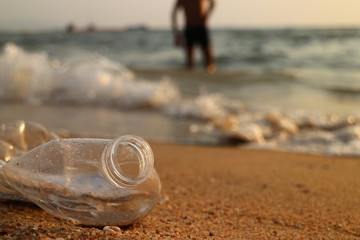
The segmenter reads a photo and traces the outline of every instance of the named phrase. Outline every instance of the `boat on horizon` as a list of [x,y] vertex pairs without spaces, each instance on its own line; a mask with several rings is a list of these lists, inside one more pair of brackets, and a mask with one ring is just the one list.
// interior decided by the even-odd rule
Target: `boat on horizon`
[[98,27],[94,24],[90,24],[86,27],[84,28],[80,28],[74,24],[72,23],[71,23],[66,26],[65,31],[68,33],[95,33],[93,32],[100,33],[102,32],[107,33],[115,32],[132,31],[147,31],[148,29],[147,25],[142,24],[129,26],[115,27]]

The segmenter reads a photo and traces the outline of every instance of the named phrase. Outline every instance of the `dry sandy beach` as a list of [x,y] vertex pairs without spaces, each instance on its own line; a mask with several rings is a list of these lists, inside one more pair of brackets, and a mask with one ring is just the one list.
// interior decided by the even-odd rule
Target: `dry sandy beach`
[[32,204],[9,201],[0,201],[0,239],[180,239],[360,239],[360,159],[326,157],[222,147],[187,146],[152,142],[157,170],[161,178],[163,187],[161,203],[141,222],[120,229],[115,227],[99,228],[76,226],[69,222],[54,217]]

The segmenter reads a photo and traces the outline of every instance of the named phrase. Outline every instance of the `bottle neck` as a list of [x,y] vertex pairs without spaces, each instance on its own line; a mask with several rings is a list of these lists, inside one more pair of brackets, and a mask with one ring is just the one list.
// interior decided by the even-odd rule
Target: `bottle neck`
[[139,137],[130,135],[126,135],[115,139],[108,143],[103,152],[102,157],[102,171],[106,179],[115,187],[124,188],[138,185],[146,179],[154,164],[154,157],[150,145],[143,139]]

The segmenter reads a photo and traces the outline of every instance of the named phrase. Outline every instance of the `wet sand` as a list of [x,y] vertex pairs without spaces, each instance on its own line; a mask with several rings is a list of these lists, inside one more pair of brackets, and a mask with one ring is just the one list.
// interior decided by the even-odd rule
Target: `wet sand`
[[163,187],[161,203],[143,220],[128,227],[116,228],[99,228],[76,226],[70,222],[53,217],[32,204],[9,201],[0,201],[0,239],[7,239],[160,239],[360,239],[360,159],[327,157],[221,147],[188,146],[158,143],[150,143],[154,150],[157,170],[161,178]]

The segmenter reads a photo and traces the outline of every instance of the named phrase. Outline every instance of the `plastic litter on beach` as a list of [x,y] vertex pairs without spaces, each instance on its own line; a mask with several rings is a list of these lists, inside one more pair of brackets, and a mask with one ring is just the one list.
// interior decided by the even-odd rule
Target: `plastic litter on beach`
[[[150,145],[142,138],[130,135],[122,136],[113,140],[85,138],[61,139],[55,134],[37,124],[20,121],[0,126],[0,198],[29,201],[34,203],[49,213],[61,218],[68,219],[78,224],[97,226],[115,225],[119,226],[131,224],[138,221],[147,215],[159,201],[161,187],[160,180],[154,166],[154,157]],[[118,231],[113,227],[104,227],[104,231]]]

